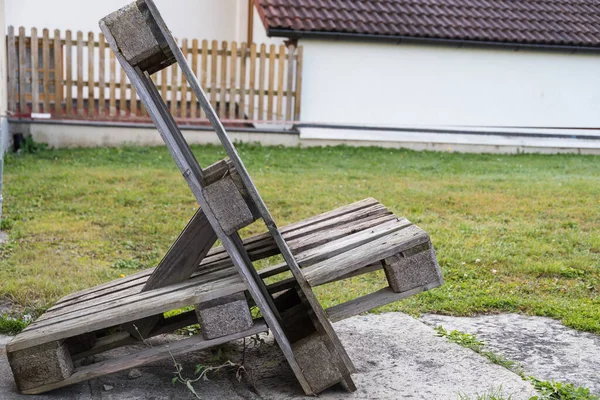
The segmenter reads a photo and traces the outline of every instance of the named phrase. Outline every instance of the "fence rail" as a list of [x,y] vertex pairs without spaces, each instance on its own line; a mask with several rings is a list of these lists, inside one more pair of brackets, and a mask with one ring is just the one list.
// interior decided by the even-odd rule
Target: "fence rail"
[[[9,111],[12,115],[26,117],[33,113],[49,113],[54,119],[143,120],[149,117],[140,100],[101,34],[77,32],[75,37],[69,29],[62,36],[59,30],[52,32],[32,28],[28,37],[24,27],[19,27],[18,32],[11,25],[8,29],[8,89]],[[299,120],[301,100],[302,47],[255,44],[181,39],[180,45],[217,113],[224,120],[243,122],[275,122],[288,123]],[[174,65],[151,76],[175,119],[192,123],[203,123],[205,116],[179,69]]]

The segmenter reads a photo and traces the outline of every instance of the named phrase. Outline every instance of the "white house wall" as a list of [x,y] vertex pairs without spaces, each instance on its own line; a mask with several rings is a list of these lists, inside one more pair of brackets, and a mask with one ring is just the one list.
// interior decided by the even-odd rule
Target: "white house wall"
[[[78,31],[91,32],[99,33],[98,20],[108,14],[132,2],[132,0],[103,0],[99,1],[85,0],[6,0],[5,19],[8,25],[30,27]],[[238,21],[239,14],[246,4],[246,0],[154,0],[165,20],[176,37],[185,38],[228,40],[239,40],[246,33],[244,29],[240,29]]]
[[[300,40],[304,48],[303,83],[301,138],[308,139],[396,141],[442,140],[451,143],[482,141],[500,145],[515,144],[514,136],[523,133],[546,136],[585,135],[600,136],[600,55],[496,48],[491,49],[409,44],[381,44],[361,42]],[[461,132],[486,131],[488,135],[451,135],[453,131]],[[529,139],[519,138],[520,143],[536,142],[535,136]],[[385,127],[377,131],[358,129],[361,127]],[[550,129],[552,128],[594,128],[589,130]],[[507,137],[500,137],[502,132],[507,132]]]

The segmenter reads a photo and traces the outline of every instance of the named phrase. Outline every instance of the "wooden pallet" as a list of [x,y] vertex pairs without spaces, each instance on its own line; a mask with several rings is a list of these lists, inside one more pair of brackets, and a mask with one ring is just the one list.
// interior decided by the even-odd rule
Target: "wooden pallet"
[[[73,361],[138,341],[121,326],[144,317],[159,317],[168,311],[245,291],[245,286],[222,247],[212,248],[188,280],[145,293],[142,289],[155,270],[151,269],[86,290],[66,296],[14,339],[6,348],[9,355],[25,349],[36,348],[49,343],[65,342]],[[372,198],[280,228],[310,283],[317,286],[386,268],[386,260],[398,256],[431,253],[430,239],[427,234],[404,218],[398,218]],[[429,257],[430,262],[421,262],[422,275],[408,286],[396,291],[389,286],[378,291],[338,305],[326,310],[330,320],[337,321],[407,297],[443,284],[434,255]],[[169,356],[166,347],[144,350],[140,354],[76,368],[67,379],[24,390],[23,393],[40,393],[95,377],[131,368]],[[176,352],[192,351],[222,344],[228,341],[266,331],[267,327],[263,320],[256,320],[250,329],[216,339],[207,340],[200,337],[177,342]],[[254,261],[279,254],[268,233],[244,239],[244,246]],[[199,322],[194,310],[161,321],[147,337],[169,332]],[[267,285],[269,292],[276,295],[294,289],[296,282],[292,277]],[[285,263],[258,271],[263,280],[284,273],[289,270]],[[81,347],[82,338],[93,336],[88,346]]]
[[[429,238],[426,233],[406,220],[393,216],[382,204],[370,199],[279,229],[183,54],[165,24],[152,0],[138,0],[100,20],[100,26],[116,57],[148,111],[200,207],[156,269],[68,296],[53,307],[7,346],[7,354],[19,389],[24,393],[39,393],[96,376],[124,369],[165,356],[169,352],[162,349],[82,367],[72,361],[198,322],[202,327],[202,339],[195,338],[177,348],[182,352],[216,345],[269,328],[305,393],[311,396],[339,382],[351,391],[356,389],[351,376],[355,368],[333,328],[332,322],[441,284],[442,279]],[[149,75],[178,63],[229,157],[205,168],[200,166]],[[313,287],[373,271],[384,268],[390,287],[325,311],[314,294]],[[264,222],[268,232],[242,242],[238,230],[258,220]],[[258,272],[251,262],[279,254],[286,263]],[[164,312],[191,305],[195,310],[165,319]],[[265,321],[253,321],[249,308],[251,304],[257,306]],[[290,271],[291,276],[267,285],[265,279]],[[223,247],[211,249],[218,238]]]

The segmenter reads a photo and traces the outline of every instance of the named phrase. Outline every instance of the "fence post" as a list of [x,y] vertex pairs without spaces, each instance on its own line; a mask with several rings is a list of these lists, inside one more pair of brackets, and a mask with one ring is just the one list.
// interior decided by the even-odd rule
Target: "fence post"
[[39,70],[38,72],[39,64],[39,42],[37,34],[37,28],[32,28],[30,40],[31,40],[30,50],[31,56],[31,88],[32,102],[31,113],[40,113],[39,104]]
[[301,111],[301,101],[302,79],[302,73],[303,47],[299,46],[297,49],[296,60],[296,81],[295,100],[295,104],[294,121],[300,121]]
[[54,53],[54,99],[55,107],[54,111],[56,116],[61,116],[62,114],[63,85],[62,53],[62,43],[60,35],[60,31],[58,29],[54,31],[53,51]]
[[7,61],[8,85],[8,111],[11,113],[17,113],[17,79],[18,75],[17,58],[17,45],[13,26],[8,26],[8,57]]

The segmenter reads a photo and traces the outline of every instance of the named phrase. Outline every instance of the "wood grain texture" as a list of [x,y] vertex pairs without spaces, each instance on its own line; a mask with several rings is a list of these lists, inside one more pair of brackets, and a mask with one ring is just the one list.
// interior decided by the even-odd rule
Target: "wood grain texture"
[[65,62],[66,66],[65,71],[66,75],[65,92],[65,111],[68,116],[72,116],[73,114],[73,59],[72,55],[73,51],[72,46],[72,34],[70,30],[67,30],[65,36]]
[[192,352],[214,347],[234,340],[264,332],[268,329],[266,325],[263,321],[258,321],[249,330],[210,340],[206,340],[200,335],[195,336],[163,345],[145,349],[133,354],[88,365],[77,368],[73,374],[65,380],[28,390],[22,392],[25,394],[38,394],[113,373],[126,370],[171,357],[175,357]]
[[88,80],[87,84],[88,92],[88,103],[87,114],[89,118],[94,117],[96,113],[95,96],[95,41],[93,32],[89,32],[88,35],[87,47],[88,53]]
[[8,27],[7,34],[7,63],[8,85],[8,111],[12,113],[17,113],[17,109],[18,93],[17,89],[18,85],[18,70],[17,47],[17,41],[15,35],[14,27],[12,25]]
[[77,35],[77,56],[76,60],[77,64],[76,69],[77,79],[76,83],[77,87],[77,115],[80,117],[84,116],[85,111],[84,110],[83,80],[83,32],[78,30]]
[[99,88],[98,99],[98,113],[100,117],[105,117],[106,113],[106,101],[105,97],[106,89],[106,78],[105,74],[106,64],[106,44],[105,39],[103,34],[99,34],[99,54],[98,77],[98,84]]
[[39,78],[39,41],[36,27],[31,29],[31,77],[32,113],[40,113],[40,102],[39,89],[40,85]]
[[43,80],[42,79],[43,97],[44,113],[51,113],[51,95],[50,86],[51,82],[50,77],[50,41],[49,32],[48,28],[43,30],[42,45],[42,50]]
[[237,55],[238,51],[237,44],[234,40],[231,44],[231,56],[230,60],[229,83],[229,88],[228,115],[228,119],[236,119],[236,111],[235,113],[236,105],[237,77],[237,62],[238,58]]
[[294,121],[300,121],[301,113],[301,107],[302,85],[302,78],[303,56],[303,47],[299,46],[297,50],[296,72],[295,102]]
[[62,104],[63,100],[63,58],[62,43],[60,34],[60,30],[56,29],[54,32],[53,45],[54,67],[54,112],[57,117],[63,116],[63,108]]
[[255,104],[256,66],[256,60],[257,52],[255,43],[251,43],[250,50],[250,57],[249,80],[249,88],[248,111],[248,118],[253,121],[255,117]]
[[[188,108],[188,101],[187,103],[188,91],[187,82],[185,76],[182,76],[181,81],[181,86],[180,93],[181,99],[180,114],[181,118],[187,118]],[[187,61],[188,55],[188,43],[187,39],[182,39],[182,52]]]
[[19,112],[24,114],[28,112],[27,101],[27,90],[28,80],[27,67],[26,44],[26,33],[24,27],[19,27],[19,38],[18,42],[19,54]]
[[286,73],[285,71],[286,49],[285,45],[280,45],[279,49],[278,60],[277,75],[278,79],[277,84],[277,94],[276,111],[275,120],[283,120],[283,107],[284,77]]

